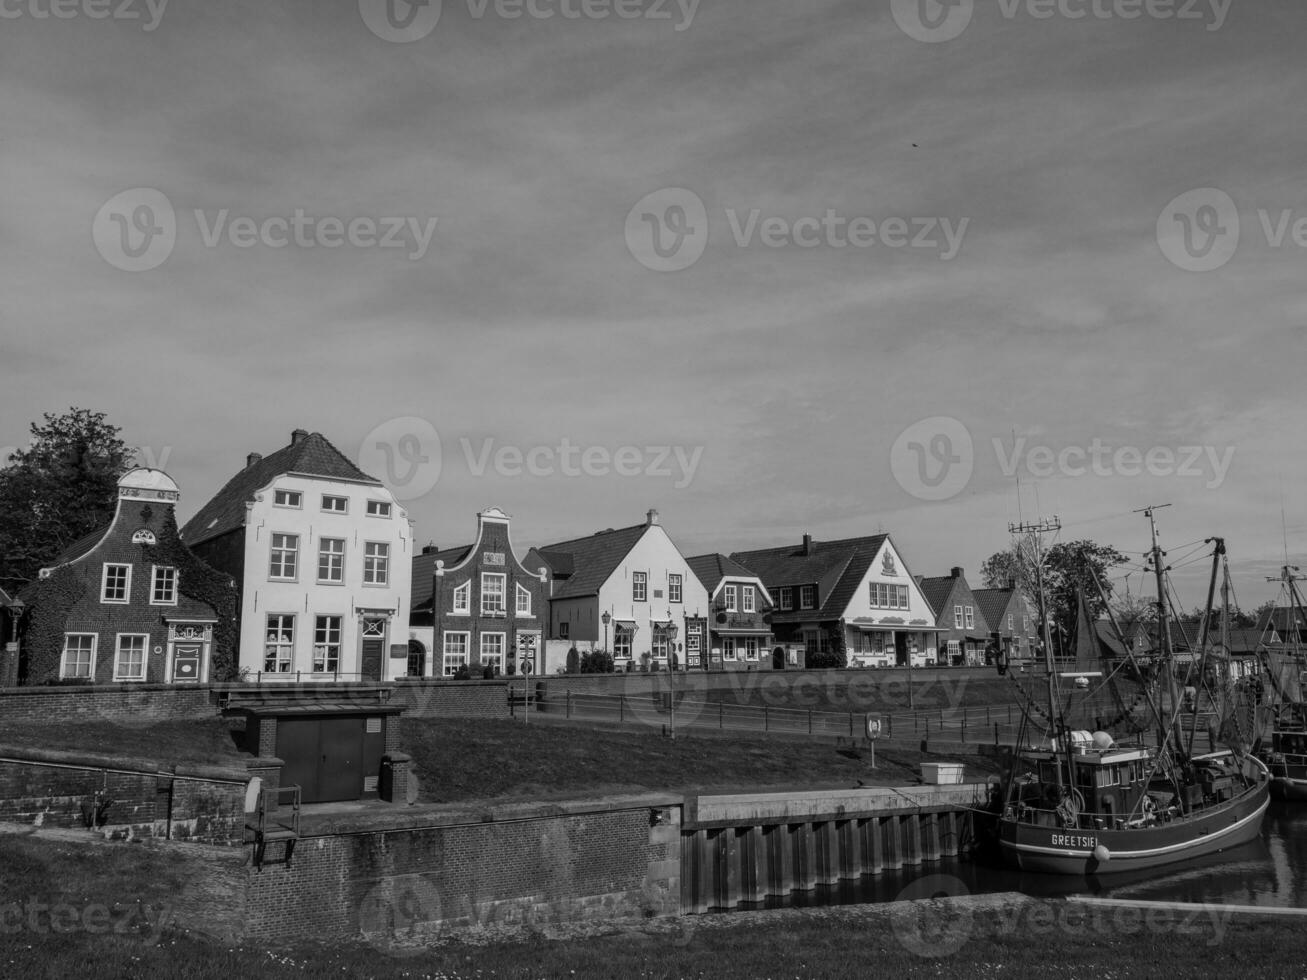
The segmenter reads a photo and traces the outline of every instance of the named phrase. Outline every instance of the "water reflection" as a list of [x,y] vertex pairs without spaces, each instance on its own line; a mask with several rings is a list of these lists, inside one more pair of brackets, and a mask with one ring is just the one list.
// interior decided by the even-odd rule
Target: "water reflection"
[[885,872],[739,907],[746,908],[813,907],[895,901],[907,887],[926,876],[947,875],[958,880],[956,892],[989,893],[1014,891],[1037,897],[1061,897],[1076,894],[1120,898],[1307,908],[1307,805],[1272,801],[1259,838],[1232,850],[1166,868],[1114,875],[1071,878],[1015,872],[993,863],[976,860],[947,859],[913,868]]

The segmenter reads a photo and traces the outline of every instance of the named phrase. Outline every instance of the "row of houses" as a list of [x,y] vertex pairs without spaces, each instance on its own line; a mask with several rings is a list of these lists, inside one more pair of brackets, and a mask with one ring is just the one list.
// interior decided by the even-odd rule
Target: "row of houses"
[[186,683],[240,675],[251,679],[356,680],[554,672],[572,651],[608,651],[618,670],[784,670],[835,662],[841,654],[852,667],[958,665],[1030,657],[1038,641],[1036,619],[1016,588],[971,590],[960,567],[938,578],[916,576],[887,533],[825,542],[811,539],[762,550],[685,557],[652,509],[635,525],[532,548],[519,558],[510,536],[510,516],[493,507],[478,514],[475,541],[457,548],[415,547],[413,521],[384,483],[365,473],[320,434],[296,429],[288,445],[266,457],[256,453],[180,530],[174,516],[181,492],[159,469],[136,469],[120,480],[117,512],[110,524],[73,545],[16,598],[4,598],[13,627],[0,685],[62,681]]

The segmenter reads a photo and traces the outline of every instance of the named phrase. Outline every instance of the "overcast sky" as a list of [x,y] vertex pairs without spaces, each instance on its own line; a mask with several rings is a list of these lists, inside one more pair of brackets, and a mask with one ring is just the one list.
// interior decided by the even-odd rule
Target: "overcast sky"
[[[534,5],[458,0],[411,8],[402,0],[115,1],[69,0],[55,18],[48,0],[5,0],[0,27],[0,270],[0,447],[24,444],[29,421],[74,405],[101,411],[182,485],[184,520],[241,467],[248,451],[275,452],[296,427],[319,431],[405,496],[421,542],[468,543],[477,511],[494,504],[513,514],[517,548],[638,522],[652,506],[686,554],[890,531],[917,575],[964,566],[976,585],[981,560],[1009,543],[1008,522],[1058,514],[1064,540],[1089,536],[1140,556],[1148,525],[1134,510],[1156,503],[1165,546],[1224,534],[1244,606],[1275,594],[1262,578],[1307,550],[1307,402],[1303,382],[1307,213],[1302,4],[1241,0],[990,2],[796,0],[535,0]],[[1190,564],[1177,579],[1186,606],[1202,601],[1202,569]]]

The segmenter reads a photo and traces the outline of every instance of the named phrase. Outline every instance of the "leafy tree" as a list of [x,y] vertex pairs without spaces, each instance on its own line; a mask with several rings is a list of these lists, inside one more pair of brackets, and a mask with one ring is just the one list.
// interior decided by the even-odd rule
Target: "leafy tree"
[[40,568],[49,566],[68,545],[109,522],[116,507],[118,479],[134,465],[135,451],[119,438],[119,428],[108,424],[104,414],[74,407],[59,417],[46,412],[43,423],[30,424],[31,446],[11,454],[0,472],[0,584],[14,592],[37,577]]
[[600,650],[583,653],[580,659],[579,672],[583,674],[594,674],[613,673],[615,669],[614,658],[610,652]]

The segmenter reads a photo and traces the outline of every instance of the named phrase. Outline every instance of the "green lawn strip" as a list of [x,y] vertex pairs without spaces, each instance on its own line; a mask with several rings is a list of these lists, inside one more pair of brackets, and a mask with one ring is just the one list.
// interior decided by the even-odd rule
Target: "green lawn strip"
[[0,721],[0,746],[92,753],[171,764],[180,762],[219,765],[244,765],[249,756],[240,751],[233,737],[233,725],[239,734],[243,729],[243,722],[220,718],[180,721],[147,720],[139,722],[112,721],[92,718],[43,723]]

